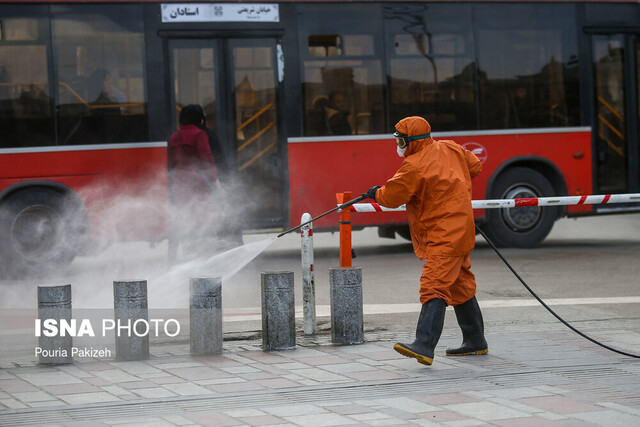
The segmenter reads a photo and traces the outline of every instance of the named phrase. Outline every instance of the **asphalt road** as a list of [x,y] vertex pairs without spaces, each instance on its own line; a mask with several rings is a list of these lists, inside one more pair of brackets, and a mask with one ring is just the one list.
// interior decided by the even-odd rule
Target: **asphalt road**
[[[571,321],[616,319],[640,316],[640,214],[629,214],[560,220],[540,247],[533,249],[502,249],[503,255],[531,288],[561,315]],[[378,238],[374,229],[353,232],[353,245],[357,256],[353,261],[353,267],[363,267],[363,304],[372,306],[370,312],[381,312],[386,310],[373,307],[379,304],[396,307],[391,314],[366,317],[367,322],[372,327],[383,329],[413,329],[419,307],[405,307],[418,302],[418,285],[422,264],[413,254],[410,243],[400,239],[393,240]],[[481,236],[477,236],[476,248],[470,257],[478,285],[478,298],[482,305],[488,307],[484,310],[486,322],[556,322],[555,318],[533,300],[531,296]],[[297,283],[301,281],[299,261],[299,239],[297,235],[276,242],[262,255],[249,265],[255,272],[244,271],[235,278],[238,293],[229,292],[230,303],[248,299],[252,289],[251,274],[270,269],[295,271]],[[318,305],[329,305],[328,273],[330,268],[338,266],[338,234],[315,234],[314,240],[316,296]],[[452,312],[446,319],[454,321],[455,317]],[[296,296],[300,305],[301,291]],[[621,303],[616,297],[624,297]]]

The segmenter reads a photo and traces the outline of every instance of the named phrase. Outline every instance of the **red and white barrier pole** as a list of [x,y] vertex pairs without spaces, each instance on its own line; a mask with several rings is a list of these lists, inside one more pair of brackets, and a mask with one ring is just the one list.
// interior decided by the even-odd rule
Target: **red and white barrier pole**
[[[472,200],[472,209],[484,209],[507,208],[538,206],[557,206],[580,205],[607,204],[634,203],[640,202],[640,193],[630,194],[600,195],[528,198],[481,200]],[[350,212],[383,212],[406,211],[406,205],[395,208],[387,208],[375,203],[356,203],[340,211],[340,267],[351,267],[351,231]],[[339,205],[352,199],[352,192],[336,194]]]
[[[580,205],[607,204],[634,203],[640,202],[640,193],[634,193],[630,194],[600,195],[553,197],[504,199],[476,200],[472,200],[472,209],[478,209],[509,208],[531,206],[557,206]],[[406,207],[403,205],[397,208],[387,208],[382,206],[377,203],[357,203],[349,207],[349,212],[382,212],[405,211]]]

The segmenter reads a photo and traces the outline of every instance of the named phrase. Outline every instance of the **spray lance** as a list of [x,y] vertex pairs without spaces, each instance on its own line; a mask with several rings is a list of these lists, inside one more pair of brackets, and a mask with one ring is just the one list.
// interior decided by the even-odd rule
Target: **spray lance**
[[354,204],[364,200],[369,197],[365,194],[364,195],[357,197],[334,208],[317,216],[314,218],[299,225],[289,229],[277,235],[277,239],[304,226],[314,221],[331,213],[348,207]]

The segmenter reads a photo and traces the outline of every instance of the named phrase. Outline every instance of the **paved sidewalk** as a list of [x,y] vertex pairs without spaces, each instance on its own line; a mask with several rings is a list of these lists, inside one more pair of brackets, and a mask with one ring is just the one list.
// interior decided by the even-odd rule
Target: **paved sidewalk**
[[[112,359],[83,359],[67,366],[41,367],[25,361],[17,362],[0,370],[0,426],[34,425],[119,425],[179,426],[202,425],[225,426],[283,425],[291,426],[385,425],[437,425],[460,426],[485,425],[514,426],[640,426],[640,360],[618,355],[597,346],[576,335],[561,324],[521,324],[487,325],[487,337],[490,347],[490,355],[452,358],[444,356],[445,347],[459,345],[458,331],[447,327],[437,348],[434,364],[428,368],[391,350],[394,340],[412,340],[412,333],[367,332],[365,344],[348,346],[331,345],[327,332],[311,337],[299,336],[296,350],[266,353],[261,351],[261,340],[225,341],[223,355],[207,357],[191,357],[187,343],[151,347],[152,358],[144,361],[117,362]],[[640,325],[636,319],[601,322],[582,322],[577,326],[591,336],[620,349],[640,355]]]

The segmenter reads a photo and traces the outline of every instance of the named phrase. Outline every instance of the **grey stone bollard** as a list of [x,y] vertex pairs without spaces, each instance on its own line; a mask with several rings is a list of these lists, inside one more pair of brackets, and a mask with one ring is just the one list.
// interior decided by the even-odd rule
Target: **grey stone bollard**
[[364,342],[363,311],[362,282],[362,268],[330,268],[330,298],[331,312],[332,342],[340,344],[358,344]]
[[[40,364],[68,364],[73,362],[72,352],[73,338],[67,331],[63,332],[62,322],[70,326],[72,315],[71,284],[65,284],[63,285],[58,284],[37,286],[38,312],[38,316],[40,328],[39,332],[37,353]],[[46,336],[52,330],[42,323],[49,319],[47,322],[55,321],[58,331],[54,336]]]
[[145,279],[135,281],[114,281],[114,315],[116,336],[115,340],[116,360],[125,361],[148,359],[149,355],[149,327],[147,293],[147,283]]
[[286,350],[295,349],[295,311],[294,288],[294,273],[289,271],[281,272],[261,272],[261,279],[262,301],[262,331],[263,351]]
[[192,355],[200,355],[221,354],[223,349],[222,306],[222,288],[221,277],[214,278],[190,278],[190,350]]

